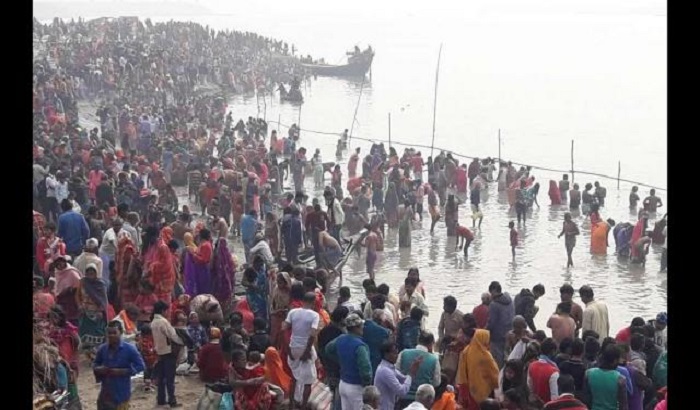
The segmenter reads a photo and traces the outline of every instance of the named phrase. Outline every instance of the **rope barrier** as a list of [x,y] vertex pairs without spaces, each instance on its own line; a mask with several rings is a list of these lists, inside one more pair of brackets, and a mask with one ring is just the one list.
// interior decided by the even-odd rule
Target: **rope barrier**
[[[575,170],[576,173],[586,175],[633,184],[639,186],[667,192],[666,188],[656,186],[641,182],[612,176],[600,173],[579,170]],[[549,168],[544,166],[532,165],[522,161],[516,161],[512,161],[515,164],[531,166],[533,169],[559,173],[569,173],[574,172],[571,170],[565,170]],[[392,139],[391,144],[407,147],[415,147],[419,148],[430,149],[430,146],[414,143],[409,143],[398,141]],[[312,130],[300,128],[300,131],[322,135],[332,135],[340,137],[343,133]],[[475,157],[457,153],[452,150],[439,147],[433,147],[438,150],[453,154],[451,156],[468,159],[477,158]],[[387,142],[389,141],[375,138],[372,139],[354,136],[353,139],[374,143],[381,142]],[[289,128],[292,126],[279,122],[279,126]]]

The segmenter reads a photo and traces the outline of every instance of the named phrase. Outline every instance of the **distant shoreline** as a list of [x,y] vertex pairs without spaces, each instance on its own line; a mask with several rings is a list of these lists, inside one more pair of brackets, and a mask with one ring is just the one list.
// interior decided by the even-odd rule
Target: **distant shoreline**
[[68,19],[81,17],[87,19],[103,17],[137,16],[142,20],[149,17],[166,15],[175,16],[201,15],[212,14],[209,9],[198,4],[187,2],[168,2],[164,1],[154,2],[78,1],[65,2],[33,2],[33,14],[38,21],[50,20],[54,18]]

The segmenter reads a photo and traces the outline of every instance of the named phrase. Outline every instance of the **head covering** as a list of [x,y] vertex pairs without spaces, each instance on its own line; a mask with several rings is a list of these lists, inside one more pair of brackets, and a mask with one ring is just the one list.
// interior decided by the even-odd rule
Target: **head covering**
[[667,325],[667,318],[668,320],[667,314],[666,312],[662,312],[656,315],[656,322],[663,325]]
[[97,265],[94,263],[88,263],[85,268],[85,272],[86,271],[89,269],[94,269],[96,273],[97,271]]
[[86,241],[86,248],[89,249],[97,249],[99,246],[99,241],[95,238],[91,238]]
[[219,328],[215,327],[211,327],[209,331],[210,340],[219,339],[221,338],[221,332]]
[[196,248],[196,246],[194,242],[194,237],[191,232],[186,232],[184,235],[183,239],[184,241],[185,247],[190,248]]
[[282,360],[280,355],[276,348],[270,346],[264,353],[264,358],[265,378],[268,382],[280,387],[284,391],[285,395],[289,394],[291,383],[291,378],[284,370]]
[[477,329],[470,343],[465,349],[462,354],[457,373],[457,384],[466,385],[475,401],[480,403],[490,396],[493,390],[498,387],[499,369],[489,350],[490,340],[490,331],[482,329]]
[[166,226],[161,230],[160,235],[160,239],[161,239],[167,244],[172,240],[173,236],[173,232],[172,228]]
[[362,326],[364,324],[364,320],[356,313],[351,313],[346,319],[345,323],[347,328],[350,328]]

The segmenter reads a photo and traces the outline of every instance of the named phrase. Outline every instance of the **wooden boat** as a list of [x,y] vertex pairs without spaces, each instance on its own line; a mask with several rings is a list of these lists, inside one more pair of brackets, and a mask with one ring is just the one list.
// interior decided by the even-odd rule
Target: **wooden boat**
[[310,71],[312,75],[327,76],[354,77],[362,77],[369,71],[375,54],[373,50],[368,49],[359,53],[348,53],[350,56],[347,64],[343,65],[313,64],[301,64],[304,68]]

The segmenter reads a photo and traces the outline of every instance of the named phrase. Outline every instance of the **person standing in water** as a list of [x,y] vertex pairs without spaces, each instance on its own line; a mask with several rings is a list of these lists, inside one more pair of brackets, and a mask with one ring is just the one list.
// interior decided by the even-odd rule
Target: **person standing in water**
[[638,190],[639,190],[637,186],[633,186],[629,197],[629,204],[630,210],[636,210],[638,202],[639,202],[640,198],[638,194]]
[[367,248],[366,263],[366,268],[370,279],[374,280],[374,269],[376,264],[377,258],[377,254],[379,242],[379,237],[377,233],[373,230],[371,225],[367,224],[365,228],[368,232],[367,236],[363,239],[363,245]]
[[655,189],[651,189],[648,197],[643,200],[643,205],[646,210],[651,213],[655,213],[659,207],[663,206],[661,199],[655,196]]
[[585,189],[581,196],[582,202],[582,211],[584,215],[588,215],[592,204],[596,203],[597,198],[591,191],[593,187],[590,183],[585,184]]
[[565,246],[567,254],[567,268],[574,266],[572,258],[572,251],[576,244],[576,236],[580,234],[578,227],[574,221],[573,221],[570,213],[566,212],[564,216],[564,221],[561,233],[558,235],[558,239],[565,235]]
[[598,203],[602,208],[605,204],[605,200],[607,193],[607,192],[606,188],[602,187],[598,181],[597,180],[594,184],[595,188],[594,192],[594,196],[596,197]]
[[559,187],[560,195],[562,202],[564,202],[568,200],[568,194],[570,187],[569,181],[568,178],[568,174],[564,174],[563,179],[559,181]]
[[510,221],[508,226],[510,230],[510,244],[512,252],[512,257],[514,262],[515,260],[516,247],[518,244],[518,233],[516,229],[515,231],[515,223],[512,221]]
[[579,189],[579,185],[578,184],[574,184],[572,189],[569,193],[570,198],[569,202],[570,210],[578,210],[580,206],[581,202],[581,193]]

